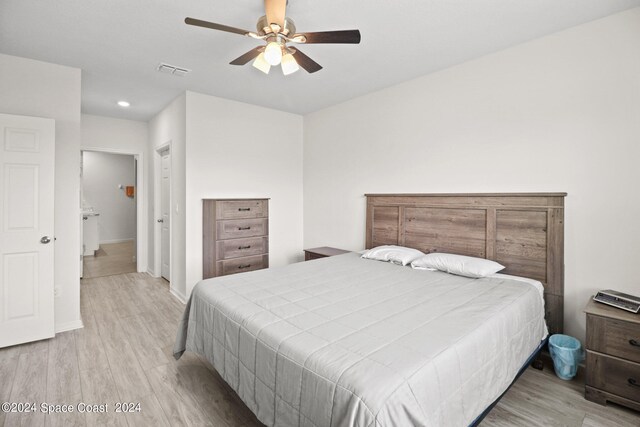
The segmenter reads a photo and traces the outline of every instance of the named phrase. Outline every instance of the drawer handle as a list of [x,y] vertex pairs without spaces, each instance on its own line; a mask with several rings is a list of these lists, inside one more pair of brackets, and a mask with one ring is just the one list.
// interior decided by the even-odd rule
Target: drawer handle
[[239,264],[238,269],[243,269],[250,268],[251,266],[251,264],[248,264],[244,265],[240,265]]
[[239,245],[238,250],[250,249],[252,247],[249,245],[247,246],[240,246]]
[[238,227],[238,230],[242,231],[245,230],[249,230],[252,228],[250,227]]
[[640,347],[640,342],[637,341],[633,339],[630,339],[629,342],[629,344],[636,347]]
[[628,378],[628,381],[629,385],[636,387],[640,387],[640,384],[633,378]]
[[238,208],[238,211],[249,211],[252,209],[250,208]]

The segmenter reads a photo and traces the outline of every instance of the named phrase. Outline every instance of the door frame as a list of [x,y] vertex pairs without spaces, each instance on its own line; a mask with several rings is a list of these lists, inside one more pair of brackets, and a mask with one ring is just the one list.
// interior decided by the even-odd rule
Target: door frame
[[169,262],[170,273],[169,276],[170,288],[170,292],[181,301],[185,302],[183,298],[175,292],[173,286],[175,280],[172,250],[172,238],[173,223],[175,218],[173,206],[173,191],[172,187],[173,175],[173,158],[172,141],[170,140],[154,149],[154,207],[153,212],[154,234],[154,271],[151,272],[154,277],[161,278],[162,258],[162,234],[162,227],[156,220],[161,217],[161,197],[162,157],[167,151],[171,157],[169,176]]
[[[148,222],[148,218],[145,214],[145,173],[144,153],[138,151],[122,149],[109,148],[87,147],[82,146],[80,152],[86,151],[106,153],[110,154],[131,155],[135,157],[137,167],[136,172],[136,186],[135,190],[136,198],[136,268],[137,272],[147,272],[148,268],[148,237],[147,232]],[[82,180],[80,183],[82,187]]]

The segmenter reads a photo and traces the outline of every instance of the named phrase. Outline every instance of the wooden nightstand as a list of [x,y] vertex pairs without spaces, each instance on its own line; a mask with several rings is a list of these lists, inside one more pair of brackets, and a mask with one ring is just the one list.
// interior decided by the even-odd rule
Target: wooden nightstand
[[334,256],[343,254],[351,252],[351,251],[344,250],[330,247],[319,247],[317,248],[305,249],[305,261]]
[[586,342],[586,376],[585,399],[604,405],[608,401],[629,407],[636,410],[640,410],[640,314],[635,314],[599,303],[591,300],[585,310],[587,317]]

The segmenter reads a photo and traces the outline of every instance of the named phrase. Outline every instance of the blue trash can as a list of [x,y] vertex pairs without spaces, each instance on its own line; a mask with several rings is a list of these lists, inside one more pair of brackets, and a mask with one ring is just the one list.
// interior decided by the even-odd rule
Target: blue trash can
[[554,364],[554,369],[557,376],[564,380],[570,380],[576,375],[578,366],[584,359],[584,352],[579,340],[571,336],[560,334],[550,336],[548,344],[550,353]]

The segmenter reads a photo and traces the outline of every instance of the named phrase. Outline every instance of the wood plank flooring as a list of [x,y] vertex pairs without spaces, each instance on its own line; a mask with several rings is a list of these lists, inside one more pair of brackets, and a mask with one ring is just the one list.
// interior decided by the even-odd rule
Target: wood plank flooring
[[83,278],[92,278],[129,273],[133,273],[137,271],[136,262],[132,260],[136,253],[134,240],[125,242],[106,244],[101,244],[99,249],[94,256],[89,256],[83,257]]
[[[0,413],[0,426],[96,426],[100,425],[129,426],[207,426],[226,427],[262,425],[206,361],[188,352],[177,362],[171,355],[178,320],[184,306],[170,295],[167,282],[142,273],[129,273],[120,275],[81,280],[81,308],[85,328],[60,334],[53,339],[0,349],[0,402],[45,402],[53,404],[72,404],[80,402],[91,404],[109,404],[109,413],[42,414]],[[568,382],[556,378],[551,367],[547,365],[543,373],[529,368],[483,422],[482,426],[620,426],[640,426],[640,414],[613,405],[604,407],[583,399],[583,382],[581,378]],[[115,402],[140,402],[141,412],[124,414],[113,412]]]

